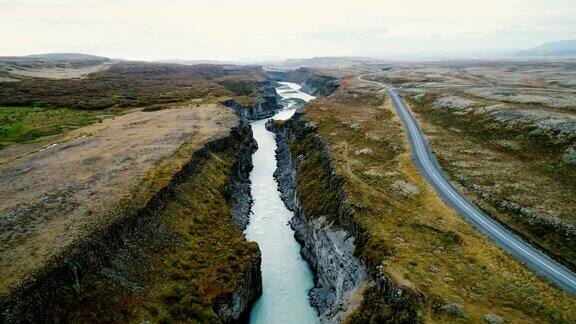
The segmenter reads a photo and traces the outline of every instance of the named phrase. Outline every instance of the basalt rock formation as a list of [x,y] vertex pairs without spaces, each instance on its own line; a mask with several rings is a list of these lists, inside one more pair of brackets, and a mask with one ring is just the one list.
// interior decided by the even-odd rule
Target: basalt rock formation
[[286,122],[268,122],[267,127],[276,133],[278,169],[275,173],[282,199],[288,208],[294,211],[295,216],[289,223],[295,231],[295,237],[302,245],[301,253],[315,272],[316,284],[310,294],[310,302],[319,312],[321,322],[331,323],[344,321],[361,305],[364,292],[370,289],[375,291],[386,300],[396,318],[412,322],[421,322],[423,299],[420,293],[396,280],[383,269],[368,262],[362,257],[364,246],[368,240],[367,233],[355,220],[354,207],[348,204],[342,178],[337,175],[328,150],[316,133],[316,126],[299,113]]
[[[295,232],[295,237],[302,245],[301,254],[314,270],[316,284],[310,293],[310,303],[318,310],[321,322],[341,322],[353,311],[358,304],[357,292],[364,287],[363,283],[366,279],[366,270],[362,262],[354,256],[355,244],[355,238],[351,232],[323,216],[317,215],[305,215],[297,191],[298,171],[302,158],[301,156],[292,156],[289,144],[304,132],[308,132],[310,126],[298,119],[286,122],[286,127],[278,127],[273,123],[268,123],[267,127],[277,134],[276,140],[278,145],[277,153],[278,168],[274,175],[278,182],[282,200],[295,215],[289,223]],[[340,210],[343,219],[348,217],[349,210],[346,205],[342,204]],[[330,164],[330,160],[323,160],[326,165]],[[338,190],[335,178],[335,188],[330,189]],[[337,194],[344,195],[341,189]]]
[[228,100],[224,102],[225,105],[235,110],[238,116],[245,120],[257,120],[272,117],[275,113],[281,109],[280,105],[278,103],[278,95],[275,90],[273,82],[269,80],[260,82],[260,95],[255,99],[251,105],[245,106],[233,99]]

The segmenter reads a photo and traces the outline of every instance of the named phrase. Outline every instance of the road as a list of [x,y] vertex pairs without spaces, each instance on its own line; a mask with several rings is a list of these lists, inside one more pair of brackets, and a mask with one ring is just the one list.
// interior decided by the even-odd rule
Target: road
[[359,81],[369,83],[386,89],[398,114],[407,130],[412,151],[412,157],[421,173],[434,188],[444,201],[453,208],[465,219],[482,232],[495,243],[509,253],[514,256],[539,275],[549,280],[572,294],[576,294],[576,274],[547,255],[529,244],[510,230],[479,209],[466,198],[454,187],[450,183],[439,165],[413,115],[403,102],[394,88],[385,84],[364,79],[364,75],[357,77]]

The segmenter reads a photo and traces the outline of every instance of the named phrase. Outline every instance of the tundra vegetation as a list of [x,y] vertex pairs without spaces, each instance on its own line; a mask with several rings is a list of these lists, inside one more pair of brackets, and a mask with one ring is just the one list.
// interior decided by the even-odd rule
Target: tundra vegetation
[[[351,323],[410,321],[443,322],[460,319],[475,322],[493,319],[515,322],[573,322],[576,317],[576,298],[538,277],[479,233],[451,209],[446,206],[420,175],[411,161],[406,137],[385,93],[369,86],[362,86],[353,79],[343,79],[342,88],[325,99],[316,100],[308,104],[301,118],[316,130],[299,136],[290,146],[293,157],[299,160],[297,191],[306,217],[327,217],[335,224],[357,235],[357,255],[367,264],[371,279],[384,278],[393,286],[403,291],[402,296],[383,293],[377,285],[368,285],[361,306],[348,318]],[[340,204],[347,204],[353,211],[351,220],[340,220],[338,210]],[[319,139],[331,156],[331,165],[320,160],[321,152],[314,144]],[[342,202],[333,191],[344,191],[346,198]]]
[[[188,66],[175,64],[134,62],[121,62],[109,66],[106,70],[98,71],[80,79],[56,79],[33,77],[22,78],[17,82],[0,82],[0,148],[13,143],[29,142],[43,136],[64,133],[69,130],[95,122],[105,118],[128,112],[133,108],[145,107],[147,112],[183,104],[197,105],[201,103],[220,102],[233,99],[244,107],[250,107],[262,94],[262,85],[269,79],[261,67],[245,67],[222,65],[198,65]],[[7,65],[18,63],[19,69],[23,69],[22,64],[27,64],[27,70],[33,71],[47,64],[6,58],[0,58],[0,63]],[[52,63],[47,67],[62,66],[70,70],[91,63],[84,60],[67,64],[57,61]]]
[[103,71],[95,73],[84,79],[63,79],[59,80],[38,78],[24,79],[19,82],[3,82],[0,87],[0,106],[31,106],[56,108],[60,107],[86,110],[116,107],[136,107],[187,101],[197,99],[215,99],[234,96],[247,101],[254,100],[259,94],[258,83],[266,79],[264,72],[260,67],[247,67],[212,65],[195,65],[191,66],[161,63],[120,62]]
[[389,69],[374,78],[400,86],[404,96],[417,116],[441,165],[466,194],[479,206],[534,244],[544,249],[571,268],[576,270],[576,168],[576,65],[571,61],[526,62],[459,62],[397,66]]
[[211,322],[230,321],[244,311],[259,293],[259,273],[260,253],[256,244],[248,242],[232,219],[230,209],[232,191],[231,182],[235,168],[240,163],[238,149],[249,150],[250,131],[222,102],[231,99],[251,103],[260,96],[262,82],[269,82],[261,67],[207,66],[188,66],[135,62],[121,62],[82,78],[70,79],[53,79],[25,76],[11,82],[0,82],[0,144],[5,147],[0,153],[0,216],[0,251],[2,263],[0,274],[0,320],[106,321]]
[[70,290],[58,304],[53,315],[55,320],[80,322],[93,321],[105,321],[114,322],[137,321],[171,322],[192,321],[215,323],[221,322],[215,311],[218,303],[223,303],[245,281],[245,274],[251,270],[260,257],[258,246],[252,242],[247,242],[241,231],[231,220],[226,190],[235,160],[233,142],[227,139],[221,147],[203,152],[192,159],[193,168],[172,187],[164,205],[159,208],[145,211],[154,217],[151,223],[123,238],[130,243],[114,255],[111,267],[89,275],[83,281],[85,285],[79,295]]

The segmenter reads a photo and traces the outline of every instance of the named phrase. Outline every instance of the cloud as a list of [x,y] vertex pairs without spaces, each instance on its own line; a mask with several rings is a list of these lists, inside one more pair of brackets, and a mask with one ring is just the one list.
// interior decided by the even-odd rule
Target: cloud
[[259,0],[180,0],[164,1],[136,0],[0,0],[0,55],[17,55],[30,53],[64,51],[84,52],[135,59],[186,58],[238,59],[273,56],[288,57],[322,55],[383,55],[387,53],[420,52],[435,50],[469,50],[503,47],[528,47],[547,40],[576,35],[576,2],[572,0],[487,0],[474,2],[457,0],[355,0],[297,0],[278,2]]

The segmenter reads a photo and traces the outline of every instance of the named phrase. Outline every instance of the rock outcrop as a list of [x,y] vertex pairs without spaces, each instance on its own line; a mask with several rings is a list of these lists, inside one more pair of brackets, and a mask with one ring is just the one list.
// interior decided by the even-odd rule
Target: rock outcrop
[[251,183],[249,177],[250,173],[253,168],[252,159],[252,155],[256,150],[258,146],[252,135],[251,128],[244,123],[241,130],[232,134],[232,136],[236,136],[237,145],[236,156],[236,161],[232,169],[232,175],[226,189],[226,195],[230,205],[230,211],[232,219],[239,229],[245,230],[249,222],[251,207],[253,202],[251,194]]
[[338,89],[339,85],[337,79],[329,76],[319,75],[313,75],[305,82],[300,90],[306,93],[313,95],[317,97],[325,97]]
[[330,76],[324,75],[307,68],[300,68],[295,70],[284,72],[286,71],[273,71],[269,72],[273,79],[277,81],[286,81],[301,84],[302,86],[301,91],[317,97],[325,97],[338,89],[339,87],[338,79]]
[[[314,215],[304,215],[296,189],[297,173],[299,166],[299,158],[291,155],[289,144],[294,138],[293,128],[287,127],[278,128],[269,122],[266,126],[277,134],[277,155],[278,167],[274,175],[278,182],[282,199],[288,208],[294,212],[294,216],[289,223],[295,232],[295,237],[302,245],[301,253],[304,259],[309,263],[315,274],[315,286],[310,292],[310,303],[318,310],[321,322],[342,322],[358,305],[360,292],[364,287],[363,283],[366,279],[366,270],[362,262],[354,256],[355,244],[355,238],[345,229],[334,224],[325,217]],[[343,209],[347,208],[343,204]]]
[[229,107],[234,109],[238,116],[245,120],[257,120],[272,117],[275,113],[281,109],[281,107],[278,103],[278,95],[275,89],[274,83],[268,80],[261,82],[259,87],[260,95],[256,97],[251,106],[245,106],[232,99],[225,101],[224,104]]
[[[292,118],[284,122],[271,122],[267,124],[268,129],[276,133],[278,168],[274,175],[278,183],[282,198],[288,208],[295,214],[290,224],[295,231],[295,237],[302,245],[301,252],[316,274],[316,284],[310,293],[310,302],[319,312],[321,322],[331,323],[342,322],[361,305],[364,292],[375,289],[390,307],[391,317],[411,322],[422,322],[424,296],[410,285],[399,280],[384,267],[378,264],[369,264],[362,256],[370,235],[356,222],[354,215],[354,207],[347,203],[347,195],[343,187],[343,180],[337,174],[329,153],[325,145],[316,133],[316,126],[298,113]],[[313,205],[324,204],[328,209],[321,210],[326,213],[316,215],[306,214],[304,205],[310,206],[311,199],[326,199],[330,201],[314,201]],[[306,179],[306,166],[316,168],[307,175],[321,178],[322,188],[309,188],[314,179]],[[335,195],[325,192],[313,197],[303,190],[314,191],[329,191]],[[298,183],[306,183],[303,187],[299,187]]]
[[237,287],[231,295],[223,296],[217,304],[213,307],[220,320],[225,323],[248,323],[250,312],[254,303],[262,294],[261,258],[261,256],[253,261],[253,263],[245,273],[242,282]]
[[[245,230],[249,222],[252,203],[251,186],[249,175],[253,167],[252,160],[252,154],[257,150],[257,144],[253,136],[251,127],[245,123],[241,123],[237,129],[232,131],[231,136],[234,140],[236,157],[229,183],[228,182],[229,193],[226,197],[230,206],[230,216],[237,227],[242,230]],[[219,318],[225,323],[229,323],[248,322],[251,309],[253,305],[262,294],[261,254],[252,263],[245,273],[242,281],[230,296],[224,296],[214,308]]]

